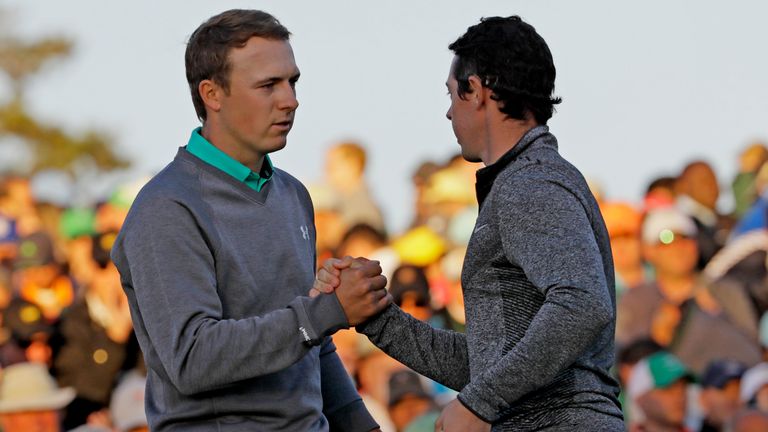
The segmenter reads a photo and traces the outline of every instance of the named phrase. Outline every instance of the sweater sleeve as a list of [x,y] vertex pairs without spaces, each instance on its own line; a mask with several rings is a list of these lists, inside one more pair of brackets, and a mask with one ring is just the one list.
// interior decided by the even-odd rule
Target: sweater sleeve
[[368,411],[352,382],[336,352],[335,346],[328,336],[321,349],[320,357],[321,367],[321,382],[323,401],[323,412],[329,423],[331,431],[346,432],[370,431],[379,427]]
[[214,253],[189,210],[178,202],[152,196],[150,202],[136,203],[113,249],[113,259],[121,274],[122,283],[129,294],[134,320],[140,322],[135,327],[142,332],[157,355],[165,372],[180,393],[190,395],[228,386],[239,381],[280,371],[295,363],[322,341],[324,336],[348,326],[344,312],[336,296],[298,297],[287,307],[259,316],[242,319],[225,319],[218,290],[227,288],[217,286]]
[[545,300],[522,339],[496,364],[475,377],[457,396],[461,402],[485,421],[494,422],[512,404],[524,395],[548,384],[560,373],[585,353],[605,328],[613,323],[615,311],[607,285],[602,259],[591,225],[584,208],[574,194],[560,185],[552,182],[530,180],[512,185],[503,183],[494,198],[504,252],[510,261],[520,266],[534,286],[544,294]]
[[469,362],[466,338],[464,334],[449,330],[436,329],[404,312],[394,304],[375,317],[356,327],[357,331],[366,335],[378,347],[389,355],[415,371],[450,388],[459,391],[469,382]]

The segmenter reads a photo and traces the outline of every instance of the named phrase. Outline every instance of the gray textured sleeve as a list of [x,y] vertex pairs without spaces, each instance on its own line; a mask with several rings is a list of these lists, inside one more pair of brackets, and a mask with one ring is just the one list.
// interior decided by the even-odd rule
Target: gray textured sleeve
[[313,344],[307,340],[321,342],[323,336],[349,324],[335,295],[296,298],[288,307],[261,316],[235,320],[224,318],[215,275],[214,255],[188,210],[174,201],[153,197],[150,203],[145,202],[134,210],[134,222],[126,226],[113,251],[113,259],[120,270],[123,283],[133,290],[148,337],[166,372],[179,392],[189,395],[224,387],[236,382],[279,371],[293,364],[309,352]]
[[578,199],[561,185],[546,181],[529,181],[501,185],[495,202],[504,251],[509,260],[522,268],[529,279],[545,296],[545,301],[522,339],[495,365],[474,378],[459,394],[460,401],[486,421],[492,422],[498,419],[501,413],[522,396],[545,385],[586,352],[606,326],[612,325],[615,313],[606,282],[601,255],[585,210]]
[[336,352],[335,346],[328,336],[321,348],[320,356],[321,368],[321,383],[323,402],[323,413],[328,420],[331,431],[350,432],[370,431],[379,427],[368,411],[354,386],[352,381],[343,366]]
[[469,381],[469,365],[466,338],[464,334],[448,330],[436,329],[404,312],[400,308],[393,304],[376,317],[356,327],[357,331],[366,335],[377,346],[389,355],[419,373],[459,392]]

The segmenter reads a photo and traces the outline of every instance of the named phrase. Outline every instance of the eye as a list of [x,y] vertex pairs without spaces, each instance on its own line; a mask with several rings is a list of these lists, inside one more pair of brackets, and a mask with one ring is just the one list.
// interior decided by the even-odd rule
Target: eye
[[275,86],[275,83],[271,81],[261,85],[259,88],[270,90]]

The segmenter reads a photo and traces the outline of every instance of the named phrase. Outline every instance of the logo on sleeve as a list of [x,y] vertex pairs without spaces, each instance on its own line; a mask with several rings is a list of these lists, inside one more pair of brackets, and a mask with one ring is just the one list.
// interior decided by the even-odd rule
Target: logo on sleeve
[[304,240],[308,240],[310,239],[308,227],[305,225],[301,225],[300,228],[301,233]]
[[307,342],[311,341],[311,339],[306,329],[302,326],[298,328],[299,329],[305,341]]

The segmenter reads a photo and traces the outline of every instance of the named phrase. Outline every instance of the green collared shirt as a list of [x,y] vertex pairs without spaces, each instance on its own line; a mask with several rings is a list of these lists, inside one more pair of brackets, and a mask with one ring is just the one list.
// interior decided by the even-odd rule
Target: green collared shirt
[[192,133],[186,148],[190,153],[207,163],[221,170],[255,190],[260,192],[263,187],[271,178],[273,174],[273,165],[268,155],[265,155],[265,160],[259,173],[254,172],[249,168],[231,157],[213,145],[200,134],[201,128],[196,128]]

